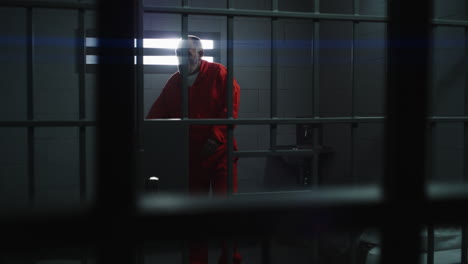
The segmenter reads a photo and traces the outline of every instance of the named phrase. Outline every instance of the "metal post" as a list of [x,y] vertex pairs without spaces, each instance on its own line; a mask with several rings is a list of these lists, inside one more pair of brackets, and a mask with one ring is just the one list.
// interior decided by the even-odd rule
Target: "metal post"
[[[34,77],[35,79],[34,70],[34,33],[33,8],[27,8],[27,77],[27,115],[28,121],[34,121]],[[35,198],[36,194],[35,187],[35,154],[34,156],[35,149],[34,134],[35,130],[33,126],[29,126],[28,129],[28,196],[29,203],[32,207],[35,203]]]
[[[387,99],[386,140],[385,150],[386,158],[384,184],[384,193],[385,203],[391,208],[399,208],[403,211],[408,210],[418,210],[426,199],[425,188],[425,132],[427,109],[427,93],[429,70],[429,49],[431,13],[432,5],[428,2],[411,5],[401,0],[396,0],[388,2],[388,40],[389,44],[388,51]],[[405,256],[408,263],[418,263],[420,256],[420,232],[421,224],[415,219],[409,219],[402,216],[395,218],[395,223],[383,225],[382,240],[382,263],[398,263],[400,256]],[[401,240],[397,233],[405,232],[405,239]],[[397,227],[400,232],[395,232]]]
[[98,53],[99,57],[97,85],[98,93],[97,118],[98,122],[97,133],[98,154],[97,193],[96,209],[94,213],[97,217],[97,230],[100,230],[98,245],[99,252],[97,257],[98,263],[135,263],[135,243],[132,232],[134,217],[136,209],[135,178],[135,160],[136,150],[134,125],[136,116],[136,99],[134,53],[135,25],[135,19],[137,0],[126,0],[113,7],[112,12],[109,12],[108,1],[98,1]]

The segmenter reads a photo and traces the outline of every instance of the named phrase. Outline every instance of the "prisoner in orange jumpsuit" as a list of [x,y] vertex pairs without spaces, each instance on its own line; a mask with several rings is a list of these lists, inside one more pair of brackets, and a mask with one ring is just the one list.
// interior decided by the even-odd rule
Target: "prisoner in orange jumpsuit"
[[[200,39],[195,36],[190,35],[186,42],[180,41],[176,53],[181,65],[181,50],[188,50],[188,75],[189,119],[208,119],[227,118],[227,70],[223,65],[216,63],[211,63],[201,59],[203,55],[203,50]],[[208,194],[211,186],[214,194],[219,195],[227,195],[227,127],[223,125],[191,125],[189,129],[189,190],[191,194]],[[146,118],[181,118],[181,89],[182,77],[179,66],[179,71],[173,74],[152,106]],[[189,259],[191,264],[208,264],[208,247],[203,243],[198,243],[191,246]],[[238,113],[240,88],[237,82],[233,79],[233,117],[237,119]],[[233,192],[237,192],[237,158],[233,163]],[[226,247],[223,245],[223,252],[218,263],[226,263]],[[234,264],[240,263],[241,259],[240,255],[235,248],[234,253]],[[234,139],[234,150],[237,150],[237,144]]]

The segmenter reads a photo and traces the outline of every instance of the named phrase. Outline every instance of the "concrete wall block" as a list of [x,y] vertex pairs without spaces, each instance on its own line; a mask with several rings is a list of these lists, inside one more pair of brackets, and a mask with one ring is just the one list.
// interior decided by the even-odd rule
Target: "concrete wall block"
[[270,73],[271,75],[270,68],[266,67],[239,67],[235,66],[233,72],[234,77],[239,84],[241,88],[241,95],[243,90],[270,90],[271,85],[270,84],[271,82]]
[[356,65],[355,72],[355,110],[358,115],[367,116],[375,116],[373,115],[382,116],[385,112],[385,89],[386,85],[385,78],[385,64],[384,60],[376,60],[374,62]]
[[363,15],[386,16],[387,12],[387,0],[359,0],[360,2],[360,8],[359,13]]
[[468,9],[467,7],[468,3],[464,0],[452,0],[448,2],[443,0],[435,0],[434,3],[434,16],[437,18],[444,19],[463,20],[468,19]]
[[35,136],[35,159],[37,204],[44,206],[71,205],[79,205],[79,182],[78,129],[74,128],[37,128]]
[[27,138],[27,129],[23,128],[1,128],[0,133],[0,208],[6,209],[15,208],[25,208],[28,204],[28,191],[27,187],[28,177],[28,169]]
[[282,0],[278,1],[278,9],[282,11],[303,12],[313,12],[314,4],[315,0],[308,1],[296,0]]
[[434,32],[434,64],[435,78],[433,79],[436,91],[435,97],[436,113],[439,115],[463,115],[464,107],[464,100],[463,102],[466,73],[464,67],[464,59],[462,54],[464,54],[465,38],[464,30],[461,28],[437,27]]
[[0,94],[0,120],[19,120],[26,119],[26,113],[27,109],[26,102],[26,71],[26,20],[26,13],[24,9],[18,8],[0,8],[0,35],[3,36],[0,46],[0,56],[1,60],[0,67],[0,87],[2,87]]
[[[234,62],[236,67],[242,66],[255,67],[270,67],[271,41],[270,42],[271,34],[270,21],[266,19],[236,18],[234,20]],[[246,28],[250,30],[241,30]]]
[[[181,15],[175,14],[170,14],[150,13],[144,13],[143,26],[144,30],[151,31],[164,31],[181,32]],[[158,3],[157,6],[163,6]]]
[[189,6],[194,7],[199,7],[218,8],[226,8],[227,4],[226,0],[189,0]]
[[321,1],[320,4],[320,12],[323,13],[332,13],[345,14],[349,14],[353,13],[353,1],[351,0],[328,0],[326,1]]
[[258,90],[245,90],[241,92],[239,107],[239,112],[241,112],[254,113],[259,112],[259,94]]
[[350,168],[351,164],[351,141],[350,137],[351,133],[349,124],[328,124],[323,127],[324,145],[331,147],[333,151],[327,158],[322,160],[321,166],[323,171],[322,178],[324,184],[329,184],[333,185],[350,183],[352,181]]

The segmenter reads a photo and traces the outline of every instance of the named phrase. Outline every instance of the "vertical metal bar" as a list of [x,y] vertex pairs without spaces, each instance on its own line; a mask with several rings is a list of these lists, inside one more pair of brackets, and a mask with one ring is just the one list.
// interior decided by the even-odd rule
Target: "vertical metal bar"
[[[430,183],[430,180],[434,178],[434,174],[436,171],[436,167],[435,146],[434,142],[436,142],[435,133],[434,123],[429,123],[426,134],[427,133],[426,137],[428,142],[426,142],[427,149],[426,176],[427,182]],[[430,50],[429,52],[431,55],[430,74],[428,74],[428,114],[434,116],[436,111],[436,100],[435,102],[436,88],[436,74],[434,74],[436,71],[436,66],[434,52],[435,52],[434,45],[434,36],[431,40]],[[427,227],[427,264],[434,264],[434,224],[429,223]],[[432,37],[434,34],[435,26],[431,26],[430,29],[432,33]]]
[[[182,109],[182,118],[187,120],[188,116],[189,100],[188,95],[189,91],[188,90],[188,83],[187,79],[188,71],[188,50],[184,43],[181,53],[182,51],[182,88],[181,86],[182,92],[182,103],[181,101]],[[182,27],[181,31],[182,37],[182,41],[187,44],[188,26],[188,15],[186,14],[182,14]]]
[[[352,98],[351,109],[351,116],[355,118],[358,106],[357,95],[358,91],[356,83],[355,70],[356,62],[355,64],[356,54],[356,33],[358,26],[358,22],[353,20],[352,25],[352,31],[351,54],[351,94]],[[358,173],[357,169],[358,153],[357,149],[358,141],[359,123],[352,123],[351,126],[351,179],[353,185],[357,184],[357,177]],[[350,264],[354,264],[357,262],[358,240],[360,233],[353,230],[351,233],[351,239]],[[353,3],[354,15],[358,16],[360,12],[360,0],[354,0]]]
[[[356,109],[358,104],[357,102],[357,98],[356,92],[357,94],[355,75],[355,49],[356,41],[355,41],[358,22],[352,21],[352,30],[351,53],[351,98],[352,101],[351,106],[351,116],[354,117],[356,116]],[[356,123],[351,123],[351,148],[350,152],[351,158],[351,178],[352,184],[356,184],[357,178],[357,168],[356,164],[357,160],[357,153],[356,148],[358,137],[358,133],[359,123],[355,122]],[[355,0],[355,9],[358,4],[359,0]],[[355,15],[359,15],[355,11]]]
[[319,109],[320,78],[320,69],[319,65],[320,59],[320,39],[319,41],[320,34],[319,29],[320,31],[320,24],[319,20],[315,20],[313,24],[314,28],[313,47],[312,46],[313,60],[313,102],[312,117],[319,117]]
[[[312,69],[313,73],[312,74],[313,79],[312,96],[313,105],[312,110],[312,117],[317,117],[321,114],[319,112],[320,108],[319,109],[320,78],[319,80],[320,75],[319,71],[320,51],[319,41],[320,35],[320,20],[313,20],[313,35],[312,50],[313,62]],[[312,240],[312,263],[319,263],[319,235],[316,231]],[[320,0],[314,0],[314,13],[320,13]],[[314,128],[314,146],[316,141],[317,130],[318,129]],[[319,229],[316,225],[313,230],[317,230]],[[318,153],[315,153],[315,157],[312,159],[316,159]],[[311,165],[315,168],[314,163],[311,161]],[[321,125],[319,129],[324,129]],[[312,186],[315,184],[311,184]]]
[[[135,17],[136,21],[135,25],[136,39],[136,58],[137,62],[136,69],[136,100],[135,135],[135,141],[137,145],[136,160],[136,177],[139,179],[146,179],[148,175],[143,175],[143,159],[144,151],[142,141],[142,135],[144,116],[144,108],[143,110],[144,102],[144,63],[143,59],[144,51],[143,43],[144,37],[143,31],[144,23],[144,17],[143,0],[137,0]],[[145,253],[143,249],[143,243],[138,242],[135,247],[136,249],[135,253],[137,258],[136,263],[139,264],[144,264],[144,257]],[[136,188],[141,191],[142,188]]]
[[[34,33],[33,8],[27,8],[27,77],[27,117],[29,121],[34,120],[34,54]],[[35,158],[34,151],[35,153],[34,131],[35,131],[34,127],[28,127],[28,196],[29,204],[33,206],[35,202],[35,198],[36,194],[35,189]]]
[[[386,158],[384,184],[384,194],[385,204],[393,208],[399,208],[417,213],[413,208],[420,208],[426,198],[425,189],[425,132],[427,109],[427,93],[429,70],[429,52],[431,9],[431,2],[422,2],[417,5],[408,5],[402,0],[395,0],[388,3],[388,46],[387,107],[387,116],[385,126],[386,137],[385,154]],[[409,263],[419,263],[420,257],[420,231],[421,225],[416,217],[397,218],[393,223],[384,225],[382,235],[382,255],[381,259],[383,264],[399,262],[400,256],[405,256],[405,261]],[[405,240],[401,240],[397,233],[405,232]],[[397,227],[400,232],[395,232]],[[410,146],[404,148],[400,146]]]
[[[270,108],[270,112],[271,118],[277,118],[278,116],[277,110],[278,92],[277,77],[278,71],[277,48],[278,38],[277,34],[278,24],[278,18],[272,18],[271,23],[271,51],[270,55],[271,57],[270,64],[271,70],[270,79],[271,85]],[[275,151],[276,150],[277,140],[277,124],[270,124],[270,150]],[[273,2],[273,8],[277,9],[278,5],[277,0]]]
[[131,229],[134,224],[134,217],[136,209],[135,176],[135,160],[136,148],[134,130],[136,112],[135,99],[136,95],[135,78],[134,52],[135,26],[136,0],[125,0],[114,6],[112,12],[108,12],[108,1],[97,1],[98,54],[99,58],[97,81],[97,140],[98,148],[97,199],[94,213],[97,217],[97,229],[101,231],[98,243],[97,263],[135,263],[135,241],[127,238],[132,237]]
[[[233,32],[234,22],[234,18],[229,15],[227,23],[227,34],[228,38],[227,43],[227,68],[228,72],[227,81],[227,118],[231,119],[233,116],[233,38],[234,34]],[[228,160],[228,180],[227,185],[228,191],[228,195],[231,195],[233,191],[233,126],[229,124],[227,138],[228,150],[227,154]]]
[[268,237],[266,237],[266,238],[262,240],[261,247],[261,263],[264,264],[270,264],[271,262],[271,239]]
[[[314,29],[313,46],[312,44],[313,66],[312,70],[313,72],[313,83],[312,92],[313,102],[312,117],[319,117],[319,98],[320,82],[319,75],[320,77],[319,68],[320,70],[319,63],[320,53],[319,46],[319,20],[315,20],[313,23]],[[317,150],[314,155],[310,161],[311,163],[312,175],[312,179],[310,179],[310,188],[317,188],[319,183],[319,154]],[[319,133],[323,127],[321,126],[313,126],[313,149],[318,150],[319,140]],[[317,0],[315,3],[316,10],[318,10],[319,1]]]
[[468,262],[467,257],[468,244],[467,239],[468,233],[468,229],[465,223],[462,227],[462,235],[461,252],[461,264],[465,264]]
[[[85,30],[84,15],[85,9],[79,9],[78,14],[78,53],[79,62],[78,60],[79,69],[78,67],[79,105],[79,119],[83,121],[86,117],[85,108],[85,83],[86,61],[86,47],[85,43],[86,39]],[[79,164],[80,186],[80,200],[82,203],[86,201],[86,195],[87,193],[86,188],[87,184],[86,177],[86,128],[83,126],[79,128]]]
[[434,264],[434,249],[435,251],[434,244],[434,226],[433,224],[429,224],[427,228],[427,234],[428,238],[427,241],[427,264]]
[[[142,171],[143,166],[142,162],[143,158],[142,132],[143,123],[144,119],[144,111],[143,107],[144,103],[144,60],[143,62],[144,49],[143,44],[144,36],[143,32],[144,18],[143,1],[139,0],[141,1],[137,1],[136,16],[136,33],[137,45],[136,50],[137,54],[136,77],[136,116],[135,123],[135,134],[136,138],[135,141],[137,145],[137,157],[136,155],[137,163],[137,175],[142,176]],[[144,177],[139,177],[140,179],[147,178],[148,174]]]
[[[182,119],[189,119],[189,101],[188,78],[187,80],[188,72],[188,46],[185,46],[185,43],[188,44],[188,14],[182,14],[181,21],[181,38],[184,43],[181,50],[182,54],[182,65],[181,69],[182,79],[181,87],[182,95],[181,102],[182,110]],[[187,239],[182,241],[182,264],[189,264],[189,255],[190,241]],[[189,153],[188,149],[189,147],[187,143],[185,155],[186,155],[184,170],[185,180],[189,181],[190,174],[189,167],[189,160],[190,158],[188,154]],[[184,131],[183,132],[185,138],[189,141],[189,132],[190,126],[188,125],[183,127]],[[188,7],[188,0],[182,0],[182,7]]]
[[[233,69],[234,65],[233,61],[234,53],[233,55],[234,47],[234,16],[228,16],[227,21],[227,89],[227,118],[232,120],[233,116]],[[232,125],[228,125],[227,128],[227,170],[228,174],[227,181],[227,197],[231,196],[233,192],[233,163],[234,155],[233,157],[234,145],[233,138],[234,136],[233,131],[234,127]],[[226,254],[227,258],[227,264],[232,264],[234,252],[233,251],[234,241],[227,241],[227,250]],[[231,0],[228,0],[227,4],[228,9],[231,9],[233,4]]]
[[[464,102],[464,116],[468,116],[468,27],[465,27],[465,42],[464,63],[465,73]],[[461,264],[468,264],[468,225],[464,224],[462,227],[462,233],[461,256]],[[463,156],[464,172],[463,179],[466,184],[468,181],[468,161],[467,163],[468,157],[468,123],[464,122],[464,152]],[[467,10],[468,12],[468,5]]]

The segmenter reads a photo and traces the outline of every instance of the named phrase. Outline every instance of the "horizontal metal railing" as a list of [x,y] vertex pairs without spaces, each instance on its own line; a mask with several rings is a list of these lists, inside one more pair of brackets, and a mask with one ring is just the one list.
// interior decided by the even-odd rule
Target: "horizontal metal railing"
[[[142,8],[144,12],[164,13],[183,14],[214,15],[237,16],[246,16],[278,18],[308,19],[319,20],[334,20],[351,21],[374,22],[388,22],[387,16],[376,16],[353,14],[340,14],[316,13],[296,12],[259,10],[237,9],[194,8],[192,7],[156,7],[146,6]],[[79,9],[92,10],[96,9],[96,4],[92,3],[80,3],[58,2],[34,1],[8,0],[0,2],[0,7],[18,7],[41,8],[68,9]],[[468,21],[444,19],[433,19],[432,24],[434,25],[460,27],[468,27]]]
[[0,127],[85,127],[96,126],[98,121],[84,120],[43,120],[45,121],[39,120],[31,120],[29,121],[0,121]]
[[[326,124],[349,123],[376,123],[385,121],[385,117],[379,116],[373,117],[328,117],[306,118],[259,118],[219,119],[146,119],[143,121],[152,122],[156,122],[159,124],[172,124],[176,123],[181,124],[204,125],[212,124],[217,125],[225,124],[226,125],[266,125],[277,124],[281,125],[294,124]],[[0,121],[0,127],[77,127],[96,126],[98,121],[88,120],[38,120],[26,121]],[[468,117],[462,116],[435,116],[426,118],[430,122],[444,123],[453,122],[468,122]]]
[[[288,124],[323,124],[354,123],[376,123],[385,121],[385,117],[381,116],[377,116],[373,117],[327,117],[305,118],[258,118],[220,119],[176,119],[178,118],[170,119],[146,119],[143,121],[156,122],[162,124],[171,124],[176,123],[198,125],[209,125],[207,124],[219,125],[223,124],[230,125],[262,125],[281,124],[285,125]],[[427,121],[431,123],[461,122],[463,123],[468,122],[468,117],[462,116],[434,116],[432,117],[427,117]]]
[[[227,199],[222,197],[216,198],[181,195],[166,195],[162,193],[155,195],[141,195],[137,201],[137,209],[134,215],[130,216],[126,228],[135,231],[135,236],[153,240],[170,238],[175,239],[191,238],[201,232],[208,237],[221,237],[227,233],[249,237],[261,236],[265,234],[286,234],[304,235],[306,230],[315,224],[320,224],[335,228],[354,228],[376,226],[394,221],[395,215],[400,215],[403,209],[418,212],[414,217],[423,224],[458,224],[468,221],[468,216],[463,212],[456,209],[468,202],[468,186],[457,184],[438,185],[429,183],[428,192],[428,201],[421,204],[421,208],[405,208],[395,207],[387,203],[379,186],[342,187],[317,189],[312,191],[299,191],[234,194]],[[66,243],[76,243],[94,239],[102,232],[99,228],[111,228],[105,223],[93,222],[94,212],[92,207],[81,207],[76,209],[66,208],[45,209],[18,213],[0,211],[0,229],[3,238],[25,243],[24,237],[38,238],[43,237],[47,242],[57,238],[64,238]],[[230,230],[224,230],[226,225],[230,226]],[[186,221],[189,216],[194,221]]]
[[63,2],[40,1],[30,0],[32,1],[16,0],[3,0],[0,2],[0,6],[7,7],[17,7],[38,8],[42,8],[65,9],[82,9],[95,10],[97,5],[93,3]]

